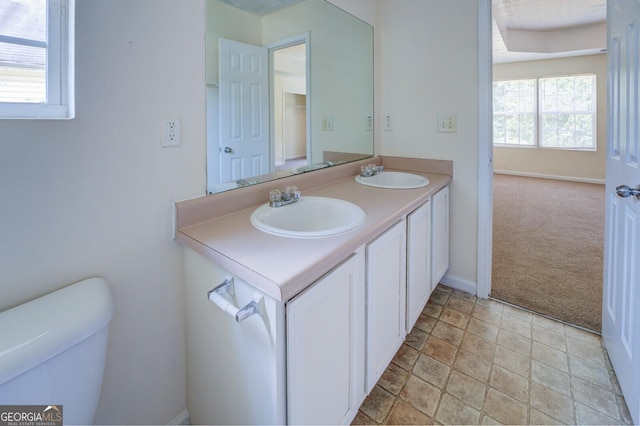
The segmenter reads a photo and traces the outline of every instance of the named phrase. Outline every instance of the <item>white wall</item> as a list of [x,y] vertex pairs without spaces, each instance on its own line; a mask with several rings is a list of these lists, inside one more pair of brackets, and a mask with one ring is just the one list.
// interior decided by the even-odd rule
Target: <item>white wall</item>
[[560,177],[586,181],[604,181],[605,177],[606,151],[607,79],[606,72],[607,66],[605,53],[597,55],[501,64],[494,65],[493,72],[495,80],[542,77],[575,74],[590,73],[596,73],[597,97],[597,110],[596,133],[597,151],[570,151],[566,150],[501,147],[494,148],[494,166],[495,170],[552,177]]
[[[0,295],[0,311],[94,274],[109,280],[117,309],[111,325],[104,384],[96,419],[97,423],[166,424],[185,409],[185,357],[182,247],[171,239],[173,201],[203,194],[205,189],[205,75],[204,70],[205,0],[190,1],[160,0],[120,0],[100,1],[78,0],[76,6],[76,118],[68,121],[0,120]],[[166,149],[160,148],[160,114],[182,115],[182,147]]]
[[[477,278],[478,190],[478,4],[467,0],[378,0],[377,19],[375,28],[376,88],[376,154],[450,160],[454,161],[454,176],[451,185],[451,268],[442,282],[475,293]],[[436,133],[436,122],[438,113],[457,113],[458,133]],[[382,114],[392,114],[394,131],[382,131]]]

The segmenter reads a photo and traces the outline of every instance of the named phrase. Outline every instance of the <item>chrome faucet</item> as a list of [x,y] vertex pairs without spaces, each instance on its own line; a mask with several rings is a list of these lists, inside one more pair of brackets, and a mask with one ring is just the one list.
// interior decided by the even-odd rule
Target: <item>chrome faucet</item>
[[277,189],[270,191],[270,201],[269,203],[270,207],[279,207],[297,202],[301,196],[300,192],[296,186],[289,186],[283,191]]
[[363,166],[361,167],[361,171],[360,176],[365,177],[370,177],[379,173],[383,171],[383,166],[379,166],[372,164],[368,164],[370,165]]

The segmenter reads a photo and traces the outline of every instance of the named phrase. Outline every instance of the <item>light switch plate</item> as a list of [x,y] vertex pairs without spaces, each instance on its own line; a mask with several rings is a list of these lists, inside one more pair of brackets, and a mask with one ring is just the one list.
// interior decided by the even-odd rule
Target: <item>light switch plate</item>
[[441,133],[457,133],[457,114],[438,114],[437,119],[437,131]]

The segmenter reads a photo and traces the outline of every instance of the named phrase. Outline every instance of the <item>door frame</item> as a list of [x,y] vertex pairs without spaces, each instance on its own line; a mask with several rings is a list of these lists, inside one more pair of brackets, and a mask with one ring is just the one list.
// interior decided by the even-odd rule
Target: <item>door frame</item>
[[311,55],[310,32],[306,32],[269,43],[262,46],[268,49],[269,67],[269,87],[270,135],[270,164],[273,169],[271,172],[275,172],[275,117],[273,111],[273,107],[275,95],[274,90],[274,51],[300,44],[305,43],[306,67],[305,66],[306,78],[306,120],[307,124],[306,133],[306,141],[307,159],[311,149],[311,129],[312,125],[311,120],[311,76],[310,67]]
[[476,293],[479,298],[488,298],[491,290],[492,255],[493,239],[493,179],[492,110],[493,65],[492,44],[492,19],[491,0],[478,0],[478,100],[479,104],[478,115],[478,226],[477,265],[477,274]]

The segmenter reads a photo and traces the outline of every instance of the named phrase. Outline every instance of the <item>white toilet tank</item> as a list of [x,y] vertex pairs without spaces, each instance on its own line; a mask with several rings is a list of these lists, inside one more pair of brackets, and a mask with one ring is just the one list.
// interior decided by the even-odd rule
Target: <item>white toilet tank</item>
[[0,313],[0,405],[49,405],[62,406],[63,424],[92,424],[101,390],[108,336],[108,325],[114,310],[112,298],[106,281],[100,278],[90,278]]

